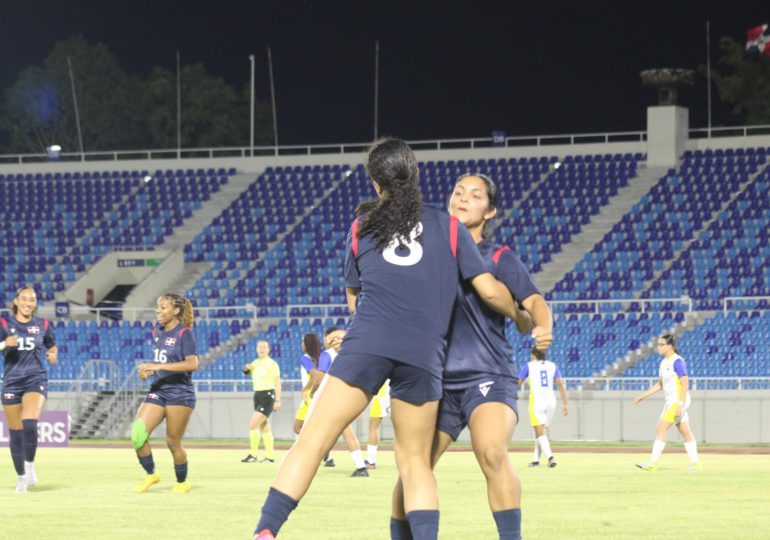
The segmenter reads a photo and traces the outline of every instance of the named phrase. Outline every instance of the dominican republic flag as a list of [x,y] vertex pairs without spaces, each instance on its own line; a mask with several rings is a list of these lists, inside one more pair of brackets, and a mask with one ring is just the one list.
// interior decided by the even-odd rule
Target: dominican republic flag
[[39,326],[31,326],[27,328],[27,332],[30,334],[38,334],[40,333],[40,329]]
[[768,24],[765,24],[748,29],[746,33],[747,38],[746,47],[747,52],[751,54],[770,56],[770,28],[768,28]]
[[174,338],[166,338],[165,342],[164,340],[164,345],[167,346],[171,346],[175,345],[176,341],[176,339]]

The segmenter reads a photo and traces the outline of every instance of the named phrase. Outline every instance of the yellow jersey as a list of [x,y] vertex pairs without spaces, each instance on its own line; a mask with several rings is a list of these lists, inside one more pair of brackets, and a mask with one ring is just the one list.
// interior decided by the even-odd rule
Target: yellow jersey
[[251,368],[250,373],[252,380],[254,391],[275,390],[275,379],[280,377],[280,369],[278,363],[268,356],[263,358],[258,358],[251,362]]

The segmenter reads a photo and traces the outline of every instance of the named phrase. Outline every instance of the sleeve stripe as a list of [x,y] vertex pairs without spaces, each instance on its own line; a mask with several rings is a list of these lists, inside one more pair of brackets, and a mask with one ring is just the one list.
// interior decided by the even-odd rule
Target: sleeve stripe
[[499,247],[494,253],[492,257],[492,259],[495,265],[497,265],[501,256],[503,252],[507,251],[511,251],[509,247]]
[[452,253],[455,258],[457,257],[457,250],[458,238],[457,240],[458,232],[458,224],[459,222],[457,218],[453,216],[450,216],[450,245]]
[[352,251],[354,256],[357,256],[358,250],[358,217],[352,222]]

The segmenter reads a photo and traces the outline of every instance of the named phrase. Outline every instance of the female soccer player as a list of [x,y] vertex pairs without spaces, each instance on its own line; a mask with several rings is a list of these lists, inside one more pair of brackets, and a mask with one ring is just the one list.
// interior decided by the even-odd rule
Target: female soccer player
[[302,403],[296,414],[293,428],[295,434],[299,434],[304,423],[312,397],[320,382],[322,376],[319,372],[319,360],[321,356],[321,347],[320,340],[315,333],[304,334],[302,344],[303,356],[300,361],[300,365],[301,369],[300,373],[303,386],[301,395],[303,399]]
[[4,368],[2,392],[2,404],[10,435],[10,451],[17,476],[16,492],[26,492],[28,487],[38,484],[34,463],[38,441],[38,424],[47,395],[48,383],[47,372],[41,358],[41,352],[45,347],[47,360],[51,365],[57,362],[57,350],[53,333],[48,320],[36,316],[37,300],[35,290],[28,285],[18,290],[11,306],[13,317],[8,319],[0,318],[0,349],[4,354]]
[[140,378],[144,380],[153,378],[150,390],[138,412],[132,428],[131,438],[140,463],[147,473],[146,477],[134,490],[141,494],[160,481],[160,475],[156,473],[149,438],[154,429],[166,418],[166,443],[172,454],[177,482],[171,492],[179,494],[187,493],[191,487],[187,479],[188,467],[187,454],[182,445],[182,439],[195,405],[196,399],[192,382],[192,372],[198,368],[196,345],[192,330],[194,319],[193,306],[189,300],[179,294],[169,293],[158,298],[156,305],[156,314],[158,325],[153,331],[153,362],[139,364],[137,368]]
[[[517,382],[512,349],[505,336],[505,318],[485,306],[472,288],[463,282],[458,289],[443,380],[443,396],[440,404],[432,457],[433,465],[467,425],[470,429],[472,446],[487,483],[488,499],[501,539],[520,538],[520,482],[508,458],[508,445],[518,420],[517,403]],[[487,265],[487,269],[506,285],[515,299],[526,311],[515,318],[519,331],[527,331],[534,322],[532,332],[538,348],[547,349],[552,339],[552,317],[545,301],[518,257],[510,250],[487,239],[490,222],[496,215],[498,196],[496,185],[490,178],[479,174],[467,174],[458,178],[449,202],[449,212],[467,227]],[[411,538],[403,513],[400,482],[394,491],[391,539]]]
[[555,385],[559,388],[563,404],[562,409],[564,417],[568,415],[568,404],[566,390],[558,366],[547,359],[544,351],[532,348],[530,362],[524,365],[519,375],[519,385],[522,385],[525,380],[529,380],[529,411],[530,421],[535,434],[535,443],[533,461],[529,463],[529,467],[538,467],[541,450],[548,461],[548,466],[552,468],[557,465],[552,452],[548,436],[550,424],[553,418],[556,407],[556,399],[553,387]]
[[379,198],[359,205],[358,216],[351,227],[346,248],[346,283],[349,308],[354,315],[339,354],[313,401],[305,426],[281,465],[263,507],[255,538],[260,540],[273,538],[309,487],[322,458],[343,431],[361,413],[386,379],[390,379],[396,462],[404,484],[405,506],[412,533],[417,540],[436,539],[438,528],[438,504],[436,484],[429,460],[441,390],[441,377],[449,324],[459,279],[469,280],[487,303],[506,314],[514,314],[510,292],[490,274],[466,228],[439,210],[422,206],[416,157],[404,141],[386,138],[374,144],[367,157],[367,169]]
[[[274,462],[274,438],[272,434],[269,419],[271,412],[281,409],[281,388],[280,369],[278,363],[269,356],[270,346],[266,340],[258,340],[257,345],[257,359],[244,366],[243,373],[252,375],[254,411],[249,424],[250,434],[250,454],[241,462]],[[258,451],[260,440],[260,433],[264,438],[265,454],[259,460]]]
[[691,402],[689,391],[689,380],[685,362],[678,352],[676,345],[676,337],[669,333],[658,338],[657,346],[658,352],[664,356],[659,368],[659,380],[647,390],[634,399],[634,403],[638,405],[644,399],[663,389],[665,397],[665,404],[657,425],[657,431],[649,463],[636,464],[641,469],[647,471],[653,471],[657,469],[657,463],[665,447],[667,438],[667,431],[675,423],[684,441],[684,446],[690,459],[689,471],[693,472],[701,470],[697,449],[697,443],[689,425],[689,417],[687,411]]

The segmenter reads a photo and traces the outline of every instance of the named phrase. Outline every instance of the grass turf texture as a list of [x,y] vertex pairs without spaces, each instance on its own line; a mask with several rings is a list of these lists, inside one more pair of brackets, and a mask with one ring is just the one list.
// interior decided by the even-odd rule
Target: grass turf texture
[[[191,493],[176,496],[170,492],[175,480],[169,451],[157,444],[155,451],[156,468],[163,480],[144,495],[131,492],[144,473],[130,448],[95,448],[39,449],[37,463],[40,485],[26,494],[14,494],[15,476],[6,448],[1,451],[6,458],[0,471],[0,538],[32,538],[133,540],[140,538],[199,539],[250,539],[277,464],[241,464],[244,450],[189,447]],[[634,463],[646,460],[649,454],[557,454],[558,468],[527,469],[528,453],[510,454],[523,483],[523,537],[530,539],[655,538],[746,539],[765,538],[770,527],[770,513],[766,512],[767,455],[703,455],[703,472],[687,473],[688,458],[678,449],[664,454],[657,472],[648,473],[636,469]],[[353,465],[345,451],[334,451],[337,468],[321,468],[309,492],[280,533],[281,540],[312,538],[316,540],[387,539],[390,494],[396,475],[392,452],[379,452],[378,465],[369,478],[349,478]],[[456,452],[445,455],[437,470],[442,514],[439,538],[497,539],[494,523],[487,506],[485,483],[471,452]]]

